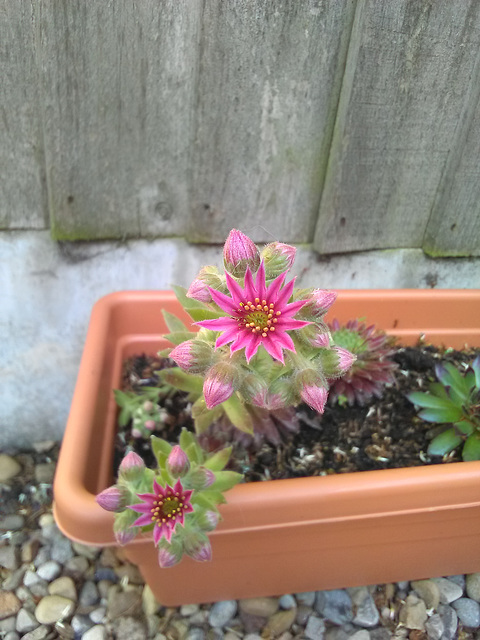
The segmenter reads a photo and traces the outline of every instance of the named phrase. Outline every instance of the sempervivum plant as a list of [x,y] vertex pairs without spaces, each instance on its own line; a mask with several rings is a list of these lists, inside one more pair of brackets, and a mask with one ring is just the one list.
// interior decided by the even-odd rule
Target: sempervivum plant
[[446,455],[458,447],[462,446],[462,457],[464,461],[475,460],[480,460],[480,356],[477,357],[463,375],[451,363],[437,364],[436,369],[436,375],[439,381],[429,384],[429,392],[413,392],[408,395],[409,400],[421,409],[418,416],[429,422],[452,425],[433,438],[428,448],[428,454],[442,456]]
[[394,382],[394,372],[398,365],[390,359],[394,352],[395,338],[389,336],[383,331],[376,329],[374,325],[369,326],[358,320],[350,320],[343,326],[335,319],[330,325],[333,341],[336,345],[347,349],[355,355],[356,359],[352,366],[342,377],[331,382],[330,397],[332,402],[337,400],[347,402],[351,405],[355,403],[363,405],[374,396],[380,398],[385,385]]
[[303,401],[322,414],[328,396],[329,382],[344,374],[356,359],[346,348],[330,344],[330,334],[323,318],[337,296],[333,292],[317,289],[294,289],[295,279],[287,281],[287,274],[294,261],[295,247],[277,242],[271,243],[260,251],[250,238],[238,230],[232,230],[224,246],[225,274],[220,273],[215,267],[203,268],[188,290],[174,287],[178,299],[200,330],[192,334],[175,316],[164,314],[170,332],[166,337],[176,345],[168,354],[179,367],[160,371],[162,382],[189,393],[197,433],[202,433],[226,416],[232,425],[243,432],[277,442],[279,437],[276,421],[268,419],[268,412],[289,409]]
[[118,543],[124,545],[142,531],[152,531],[154,544],[158,547],[158,559],[161,567],[170,567],[178,563],[185,553],[199,562],[211,559],[211,548],[207,534],[215,528],[220,519],[218,504],[225,502],[223,493],[243,479],[240,474],[224,469],[230,457],[231,448],[225,448],[215,454],[206,454],[192,433],[183,429],[180,438],[180,444],[173,446],[164,440],[151,435],[152,447],[158,466],[156,470],[146,468],[142,458],[133,452],[127,454],[120,465],[117,483],[97,495],[97,503],[106,510],[115,512],[114,532]]

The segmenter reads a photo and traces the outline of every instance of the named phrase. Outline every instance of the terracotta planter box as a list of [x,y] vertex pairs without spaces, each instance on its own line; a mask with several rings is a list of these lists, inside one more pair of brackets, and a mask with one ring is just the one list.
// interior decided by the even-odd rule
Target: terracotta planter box
[[[148,537],[139,538],[127,547],[127,558],[136,563],[161,604],[172,605],[355,586],[480,571],[480,555],[475,551],[480,543],[480,461],[436,466],[375,471],[239,485],[227,494],[228,504],[222,508],[223,522],[212,535],[213,562],[197,563],[186,558],[173,569],[159,570],[154,545]],[[116,429],[116,407],[111,389],[120,387],[122,359],[139,352],[156,353],[162,346],[163,308],[185,317],[172,292],[137,292],[114,293],[100,300],[94,307],[56,475],[54,515],[61,530],[71,539],[97,546],[114,545],[111,514],[100,509],[93,496],[112,483],[112,443]],[[341,291],[330,315],[344,320],[361,316],[398,336],[404,344],[413,344],[421,333],[430,341],[455,347],[480,346],[480,290],[387,290],[383,291]]]

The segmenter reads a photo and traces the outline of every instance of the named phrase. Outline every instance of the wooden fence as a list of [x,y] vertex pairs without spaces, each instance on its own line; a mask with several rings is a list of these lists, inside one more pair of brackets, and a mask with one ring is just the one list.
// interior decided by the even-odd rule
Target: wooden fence
[[241,227],[259,242],[276,238],[296,243],[311,242],[321,254],[383,248],[416,247],[436,256],[480,255],[480,0],[1,0],[2,114],[0,229],[50,229],[57,240],[182,236],[193,242],[222,242],[231,227]]

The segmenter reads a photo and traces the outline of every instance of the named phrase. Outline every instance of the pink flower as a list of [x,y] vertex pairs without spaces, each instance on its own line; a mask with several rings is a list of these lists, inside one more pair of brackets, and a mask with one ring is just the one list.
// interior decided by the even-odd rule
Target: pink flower
[[225,269],[233,275],[237,277],[243,277],[247,268],[248,267],[254,270],[258,269],[260,261],[260,255],[258,249],[251,239],[240,231],[232,228],[225,243],[223,252]]
[[334,348],[339,358],[339,366],[341,375],[345,374],[350,368],[355,361],[356,360],[356,356],[346,349],[336,346]]
[[193,491],[184,489],[179,479],[173,488],[168,485],[164,488],[159,485],[155,479],[153,480],[154,493],[137,494],[143,503],[132,505],[128,508],[142,514],[132,525],[142,527],[154,524],[153,535],[156,546],[164,535],[169,542],[178,523],[183,525],[185,514],[193,511],[193,507],[190,501]]
[[306,300],[288,303],[294,289],[294,279],[284,285],[286,274],[282,272],[267,288],[265,278],[265,269],[262,261],[259,268],[254,282],[251,270],[247,268],[245,276],[245,284],[244,289],[226,272],[226,281],[231,297],[213,289],[209,290],[215,303],[229,315],[220,318],[196,322],[199,326],[223,333],[216,340],[216,349],[231,342],[231,353],[244,347],[247,363],[255,354],[261,344],[273,358],[284,363],[283,348],[295,352],[294,343],[287,331],[299,329],[311,323],[292,319],[296,312],[306,304]]

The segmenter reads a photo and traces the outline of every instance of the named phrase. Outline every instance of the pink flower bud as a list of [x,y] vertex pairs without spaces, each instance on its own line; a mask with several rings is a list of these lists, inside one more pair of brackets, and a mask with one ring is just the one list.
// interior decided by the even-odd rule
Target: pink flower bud
[[214,530],[217,526],[220,519],[220,518],[219,514],[213,511],[206,511],[204,514],[204,519],[207,526],[209,530]]
[[132,428],[132,429],[131,433],[132,437],[137,438],[137,439],[142,437],[143,435],[141,431],[137,428]]
[[328,333],[318,333],[317,335],[310,340],[310,344],[315,347],[320,348],[328,348],[330,344],[330,338]]
[[190,467],[190,463],[188,458],[186,454],[179,445],[175,445],[172,449],[167,459],[167,468],[170,473],[175,477],[180,477],[187,473]]
[[192,559],[199,562],[206,562],[212,560],[212,549],[209,541],[207,541],[202,544],[196,548],[189,554]]
[[345,374],[350,368],[355,361],[357,357],[349,351],[341,347],[335,346],[334,348],[339,358],[339,366],[341,375]]
[[182,369],[190,373],[203,373],[211,364],[213,356],[213,349],[208,343],[202,340],[188,340],[178,345],[170,352],[169,356]]
[[301,397],[304,402],[314,409],[319,413],[323,413],[328,396],[328,391],[323,387],[318,387],[320,386],[306,384],[302,388],[300,392]]
[[313,304],[314,309],[317,314],[324,314],[332,305],[335,301],[337,297],[337,292],[328,290],[315,289],[311,295],[311,301]]
[[144,426],[147,430],[151,431],[155,429],[156,425],[155,421],[153,420],[147,420],[146,422],[145,420]]
[[237,376],[235,368],[231,365],[224,362],[220,362],[212,367],[208,372],[203,387],[203,391],[207,408],[211,409],[230,398],[234,391],[234,383]]
[[207,285],[200,278],[195,278],[192,282],[186,294],[187,297],[201,302],[208,303],[212,301],[212,297],[211,296]]
[[205,467],[201,466],[197,466],[196,468],[190,471],[184,482],[185,486],[187,486],[191,489],[196,490],[200,490],[205,489],[212,485],[216,478],[215,473],[211,470]]
[[154,404],[150,401],[145,401],[143,404],[143,410],[148,413],[152,411],[154,408]]
[[[143,459],[135,452],[131,451],[124,457],[119,467],[119,472],[123,472],[133,470],[142,470],[145,466]],[[133,429],[132,432],[133,435]]]
[[124,508],[126,503],[125,501],[123,492],[115,485],[109,487],[98,494],[95,498],[96,502],[105,510],[115,512],[120,511]]
[[123,546],[127,544],[132,541],[135,537],[138,531],[137,527],[131,527],[127,529],[122,529],[114,532],[115,539],[119,545]]
[[161,568],[169,568],[179,563],[180,557],[171,550],[164,548],[160,548],[158,552],[158,563]]
[[251,239],[240,231],[232,229],[225,243],[223,252],[225,269],[235,277],[243,277],[248,266],[254,273],[260,265],[260,255],[258,249]]
[[284,272],[288,271],[292,266],[294,262],[296,253],[296,249],[294,246],[278,242],[274,242],[265,246],[261,253],[261,257],[265,263],[265,269],[269,280]]

